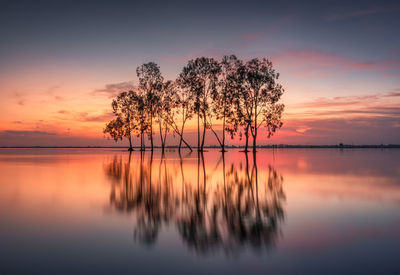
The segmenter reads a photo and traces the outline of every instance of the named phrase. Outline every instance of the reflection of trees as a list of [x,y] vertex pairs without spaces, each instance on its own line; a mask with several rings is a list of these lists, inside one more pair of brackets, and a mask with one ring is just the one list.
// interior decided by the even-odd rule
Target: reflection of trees
[[[133,212],[136,217],[136,226],[134,234],[135,238],[142,242],[149,244],[154,243],[157,237],[162,222],[168,222],[171,217],[173,201],[173,196],[171,196],[170,191],[172,184],[172,179],[167,170],[161,171],[162,163],[165,165],[165,158],[161,156],[160,166],[159,179],[152,179],[153,155],[152,153],[149,160],[145,158],[144,152],[141,152],[139,163],[135,163],[137,169],[133,170],[131,160],[132,156],[130,152],[128,161],[123,165],[121,160],[116,158],[105,167],[106,172],[112,180],[113,184],[110,199],[111,205],[121,212]],[[117,183],[115,179],[119,180]]]
[[168,163],[164,155],[161,156],[158,166],[153,163],[153,155],[147,156],[142,152],[138,158],[134,158],[130,155],[126,163],[116,158],[104,167],[112,183],[110,202],[115,209],[122,212],[132,212],[135,216],[136,220],[134,232],[135,239],[146,244],[151,244],[155,242],[160,228],[163,224],[172,223],[176,225],[183,240],[189,248],[204,254],[220,249],[229,253],[236,252],[245,247],[250,247],[258,250],[273,246],[278,238],[280,231],[280,224],[284,217],[284,211],[283,204],[285,197],[282,185],[283,179],[271,165],[263,172],[262,180],[259,179],[256,155],[255,153],[251,163],[247,154],[245,165],[237,165],[233,162],[226,167],[225,155],[221,154],[222,172],[221,179],[207,183],[211,173],[207,173],[206,164],[202,151],[198,153],[197,162],[197,173],[194,180],[188,180],[188,176],[185,172],[185,161],[181,156],[179,162]]

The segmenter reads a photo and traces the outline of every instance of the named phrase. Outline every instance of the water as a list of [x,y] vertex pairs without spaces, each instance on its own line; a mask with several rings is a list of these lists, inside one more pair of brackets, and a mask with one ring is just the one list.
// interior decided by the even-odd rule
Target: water
[[232,150],[223,155],[216,150],[210,150],[202,155],[185,151],[180,156],[177,151],[168,150],[163,157],[160,151],[130,154],[119,149],[0,149],[0,274],[141,274],[356,274],[400,274],[399,256],[400,242],[400,155],[398,150],[362,149],[339,150],[335,149],[301,149],[259,150],[255,156]]

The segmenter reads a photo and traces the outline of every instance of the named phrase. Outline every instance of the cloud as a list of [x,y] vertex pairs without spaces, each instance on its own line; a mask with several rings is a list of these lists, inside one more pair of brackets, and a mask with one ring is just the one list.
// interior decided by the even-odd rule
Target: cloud
[[14,92],[13,96],[15,97],[17,101],[16,102],[18,105],[23,106],[24,106],[26,102],[25,95],[23,93],[19,92]]
[[340,142],[348,143],[363,144],[397,143],[400,138],[400,105],[398,101],[399,94],[396,89],[392,89],[387,92],[369,95],[351,96],[341,96],[330,98],[318,98],[314,100],[298,104],[292,105],[288,112],[284,113],[284,125],[274,138],[275,142],[303,144],[336,144]]
[[312,64],[323,67],[340,66],[348,70],[357,70],[361,71],[378,70],[388,69],[400,66],[400,62],[392,59],[388,59],[377,61],[363,61],[357,60],[351,57],[315,50],[308,50],[304,51],[294,51],[286,53],[284,56],[305,61],[308,60]]
[[70,112],[66,110],[60,110],[56,113],[63,114],[70,114]]
[[313,128],[307,127],[303,127],[296,129],[296,132],[303,133],[304,133],[312,129]]
[[54,99],[57,101],[63,101],[65,98],[61,96],[54,96]]
[[306,102],[295,105],[295,107],[306,108],[315,108],[336,107],[350,106],[359,105],[363,105],[364,108],[366,103],[372,103],[377,104],[379,100],[387,98],[396,97],[400,96],[400,93],[394,92],[388,92],[386,93],[380,93],[371,95],[355,96],[341,96],[330,98],[321,97],[309,102]]
[[56,113],[64,116],[60,117],[57,118],[63,120],[68,120],[84,122],[105,122],[111,120],[114,116],[113,112],[107,111],[103,111],[103,113],[99,114],[93,114],[86,112],[73,112],[66,110],[60,110]]
[[92,95],[105,95],[110,98],[114,97],[120,93],[124,91],[134,90],[135,88],[133,81],[127,81],[123,82],[117,83],[106,84],[104,88],[100,89],[97,89],[92,92]]
[[373,61],[360,60],[347,56],[315,50],[293,50],[273,55],[271,59],[281,67],[289,71],[292,75],[300,77],[325,76],[330,76],[339,72],[358,71],[366,72],[367,71],[391,71],[394,77],[399,75],[400,65],[400,60],[394,57]]
[[326,19],[329,21],[334,21],[351,18],[381,13],[383,12],[390,11],[390,9],[381,7],[372,7],[374,8],[364,9],[354,10],[349,12],[337,13],[333,13],[329,15],[328,15]]
[[393,91],[388,93],[387,92],[387,97],[400,97],[400,89],[393,89]]
[[113,118],[114,116],[112,112],[104,112],[103,114],[97,115],[92,115],[86,112],[80,112],[78,115],[78,116],[77,120],[85,122],[105,122]]
[[250,33],[252,34],[248,33],[250,34],[242,34],[240,37],[247,40],[252,40],[260,38],[262,35],[259,33]]
[[4,137],[5,136],[10,138],[14,137],[29,136],[49,136],[57,135],[57,134],[53,132],[42,131],[32,130],[34,131],[26,130],[19,131],[15,130],[3,130],[5,131],[0,131],[0,136]]
[[55,91],[61,88],[61,86],[57,85],[53,85],[55,86],[51,86],[43,92],[45,93],[43,94],[46,94],[53,95]]
[[[316,111],[320,114],[319,110],[324,109],[322,110],[330,109],[329,114],[332,114],[338,110],[334,108],[340,108],[339,114],[350,113],[364,113],[389,114],[398,115],[400,107],[393,100],[400,96],[400,93],[394,92],[388,92],[386,93],[379,93],[370,95],[354,96],[342,96],[330,98],[321,97],[311,101],[293,105],[294,109],[300,108],[302,109],[306,108],[308,109],[312,109],[312,113]],[[343,110],[343,107],[346,107],[346,110]],[[294,113],[298,113],[297,111]]]
[[341,142],[349,144],[353,143],[358,144],[372,144],[389,143],[396,144],[400,138],[400,128],[398,124],[399,118],[392,116],[375,116],[355,117],[351,119],[340,117],[332,117],[317,116],[308,118],[288,118],[284,120],[284,125],[281,130],[277,132],[275,136],[271,142],[276,143],[309,144],[337,144]]

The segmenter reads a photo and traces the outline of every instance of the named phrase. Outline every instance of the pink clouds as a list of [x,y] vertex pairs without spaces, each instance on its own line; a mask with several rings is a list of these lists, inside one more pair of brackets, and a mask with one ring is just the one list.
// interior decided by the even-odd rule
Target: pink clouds
[[104,88],[94,90],[92,93],[92,95],[107,95],[110,99],[123,91],[133,90],[135,87],[133,81],[126,81],[124,82],[116,83],[106,84]]
[[[328,107],[342,107],[351,105],[352,106],[357,105],[358,108],[367,108],[369,103],[375,105],[369,107],[373,109],[377,109],[391,107],[396,107],[397,105],[392,106],[391,103],[384,105],[378,103],[383,100],[386,101],[391,98],[395,98],[400,96],[400,93],[394,92],[388,92],[386,93],[382,93],[369,95],[355,96],[339,96],[331,98],[320,97],[312,101],[306,102],[301,103],[294,106],[295,107],[306,108],[314,108],[318,110]],[[391,99],[392,104],[393,103],[393,99]]]
[[285,143],[316,143],[335,144],[339,142],[352,143],[368,143],[372,144],[389,143],[397,143],[400,138],[400,128],[398,122],[400,118],[400,109],[398,93],[394,90],[384,93],[355,96],[339,96],[331,98],[322,97],[309,101],[288,106],[288,112],[284,114],[284,126],[277,134],[274,140]]
[[[372,61],[358,60],[354,58],[347,56],[315,50],[293,50],[274,55],[271,57],[275,64],[279,64],[279,67],[289,71],[290,74],[298,77],[311,76],[331,76],[337,73],[348,71],[387,71],[400,70],[400,60],[391,58],[382,60]],[[393,75],[399,75],[398,72]]]
[[392,9],[381,7],[374,7],[374,8],[355,10],[350,12],[338,13],[330,14],[327,18],[328,21],[333,21],[350,18],[368,15],[376,14],[389,11]]
[[252,34],[245,34],[241,35],[241,38],[249,40],[252,40],[260,38],[262,35],[258,33],[254,33]]

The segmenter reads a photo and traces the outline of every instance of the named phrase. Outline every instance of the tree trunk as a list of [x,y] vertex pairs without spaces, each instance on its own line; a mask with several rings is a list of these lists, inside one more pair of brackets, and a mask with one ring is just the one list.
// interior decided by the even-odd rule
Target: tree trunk
[[161,141],[162,151],[164,151],[164,146],[165,146],[164,144],[163,135],[161,122],[159,122],[160,139]]
[[248,152],[248,148],[249,134],[249,124],[247,124],[245,132],[246,143],[245,144],[245,148],[244,152]]
[[201,151],[203,151],[204,144],[205,142],[206,126],[206,115],[204,111],[203,116],[203,131],[202,140],[201,147]]
[[144,133],[141,133],[141,151],[145,151],[145,140]]
[[256,146],[257,130],[257,116],[258,118],[257,111],[257,106],[258,102],[256,98],[256,101],[254,111],[254,134],[252,131],[253,141],[253,153],[257,152],[256,151]]
[[154,110],[151,110],[151,114],[150,115],[151,119],[150,128],[150,133],[151,147],[152,152],[153,150],[153,126],[152,128],[153,124],[153,115],[152,111]]
[[129,142],[129,149],[127,150],[132,151],[133,151],[132,143],[131,136],[130,134],[128,138]]
[[198,137],[198,144],[197,148],[199,152],[200,149],[200,122],[199,111],[197,114],[197,121]]
[[182,146],[182,140],[183,138],[181,134],[180,139],[178,150],[180,151]]
[[183,133],[185,121],[185,119],[184,108],[182,111],[182,125],[180,134],[181,134],[180,136],[179,149],[178,148],[179,152],[180,152],[182,145],[183,137]]
[[222,144],[222,150],[220,151],[224,152],[226,151],[225,148],[225,119],[226,121],[225,115],[225,111],[224,113],[223,122],[222,133],[223,131]]
[[[167,128],[166,128],[164,133],[163,142],[164,140],[163,149],[163,151],[166,146],[166,142],[167,132]],[[167,125],[164,126],[167,127]]]
[[253,152],[256,152],[256,143],[257,131],[255,128],[255,133],[253,137]]
[[185,144],[190,151],[193,151],[191,147],[184,139],[182,134],[180,134],[182,142]]

